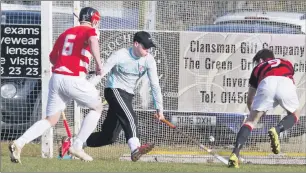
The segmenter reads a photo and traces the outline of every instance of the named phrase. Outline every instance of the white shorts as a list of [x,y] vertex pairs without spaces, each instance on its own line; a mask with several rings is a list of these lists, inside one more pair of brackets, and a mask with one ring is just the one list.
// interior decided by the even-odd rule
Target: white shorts
[[269,76],[261,81],[257,89],[252,105],[252,110],[263,111],[268,111],[273,109],[277,106],[279,105],[288,111],[292,113],[297,110],[299,106],[299,102],[296,90],[296,87],[291,79],[281,76]]
[[101,99],[99,91],[95,87],[94,85],[89,82],[84,78],[76,76],[70,76],[58,74],[53,74],[49,82],[49,88],[48,99],[47,103],[46,116],[50,116],[62,111],[66,108],[66,104],[71,102],[72,100],[76,101],[78,105],[93,109],[99,104],[101,103]]

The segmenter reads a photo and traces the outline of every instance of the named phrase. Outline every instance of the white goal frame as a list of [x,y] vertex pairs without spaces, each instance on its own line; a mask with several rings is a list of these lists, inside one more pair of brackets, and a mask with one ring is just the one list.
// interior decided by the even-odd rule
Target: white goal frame
[[[41,46],[42,50],[41,54],[42,74],[42,79],[41,77],[42,83],[41,89],[42,91],[42,118],[45,118],[46,107],[47,103],[48,95],[48,85],[51,73],[50,65],[49,60],[49,53],[52,49],[53,28],[52,18],[52,14],[53,10],[52,5],[52,1],[42,1],[41,4],[41,9],[45,9],[41,11],[41,18],[46,20],[41,20],[41,38],[44,38],[44,41],[41,42]],[[51,128],[42,135],[41,144],[42,153],[41,153],[43,158],[52,158],[53,156],[53,128]]]

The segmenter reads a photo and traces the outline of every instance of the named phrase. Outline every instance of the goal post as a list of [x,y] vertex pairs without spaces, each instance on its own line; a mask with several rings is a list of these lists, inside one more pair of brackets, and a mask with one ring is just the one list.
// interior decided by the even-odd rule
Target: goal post
[[[80,108],[74,100],[73,102],[73,109],[74,115],[73,113],[74,119],[73,117],[74,121],[73,125],[74,129],[74,134],[77,134],[79,131],[81,126],[81,122],[83,118],[82,119]],[[74,1],[73,4],[73,13],[78,16],[81,9],[80,8],[80,1]],[[77,17],[74,16],[74,26],[78,26],[79,25],[79,21]]]
[[[41,42],[42,50],[41,56],[42,68],[42,84],[41,88],[42,100],[42,105],[41,103],[42,109],[42,118],[46,118],[46,108],[48,97],[49,80],[51,75],[51,68],[49,60],[49,54],[51,51],[53,46],[52,42],[53,36],[53,20],[52,16],[53,10],[52,5],[52,1],[42,1],[41,4],[41,9],[45,9],[41,11],[41,19],[45,19],[41,21],[41,38],[44,40]],[[54,138],[53,132],[53,128],[48,129],[43,135],[41,140],[42,140],[41,146],[42,150],[42,157],[45,158],[52,158],[53,156],[53,136]]]
[[154,31],[156,28],[156,1],[144,1],[145,5],[144,4],[145,8],[144,12],[145,16],[144,14],[145,21],[144,19],[145,24],[144,27],[145,25],[144,29],[147,30],[149,30]]

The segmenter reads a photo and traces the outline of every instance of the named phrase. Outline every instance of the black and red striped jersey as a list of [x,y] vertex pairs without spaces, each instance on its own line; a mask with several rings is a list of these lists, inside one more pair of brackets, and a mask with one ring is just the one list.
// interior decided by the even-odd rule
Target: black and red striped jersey
[[285,59],[280,58],[277,58],[273,59],[267,59],[267,60],[260,63],[255,67],[254,68],[251,74],[251,76],[249,80],[249,86],[256,88],[257,88],[260,82],[265,78],[269,76],[284,76],[289,78],[293,80],[294,83],[293,77],[294,73],[294,71],[293,66],[291,62]]

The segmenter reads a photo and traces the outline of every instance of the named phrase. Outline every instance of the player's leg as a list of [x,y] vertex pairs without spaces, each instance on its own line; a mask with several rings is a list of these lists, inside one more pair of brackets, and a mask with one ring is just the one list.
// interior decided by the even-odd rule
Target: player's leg
[[155,145],[150,143],[142,145],[140,143],[138,129],[138,118],[132,107],[132,103],[133,95],[119,89],[106,89],[105,97],[107,98],[108,103],[113,105],[116,109],[118,118],[125,133],[125,136],[131,151],[131,157],[132,161],[137,161],[142,155],[147,153],[152,150],[153,146]]
[[122,129],[121,125],[117,116],[116,113],[115,109],[112,104],[109,104],[109,107],[106,118],[105,119],[103,122],[102,126],[101,131],[92,133],[84,144],[84,147],[99,147],[111,144],[115,142],[117,140]]
[[272,152],[277,155],[280,151],[280,147],[279,134],[282,132],[291,128],[295,125],[298,120],[300,115],[299,109],[299,103],[298,96],[296,90],[296,88],[292,81],[288,78],[280,78],[280,82],[279,80],[280,85],[278,85],[276,92],[276,99],[281,106],[287,111],[287,116],[284,117],[278,124],[278,125],[270,129],[268,133],[271,140],[271,144]]
[[244,123],[241,127],[237,135],[236,139],[235,146],[229,159],[229,167],[233,167],[237,168],[239,167],[238,162],[240,151],[245,144],[253,129],[256,125],[264,113],[268,110],[273,109],[274,100],[274,96],[275,92],[274,93],[272,88],[275,86],[269,86],[264,80],[259,86],[258,88],[252,104],[250,114],[247,118]]
[[[122,129],[122,128],[114,110],[110,104],[107,114],[107,115],[101,126],[102,126],[101,131],[95,132],[91,134],[83,145],[83,148],[88,147],[100,147],[108,145],[113,143],[117,140]],[[67,138],[66,136],[65,139]]]
[[85,161],[93,161],[92,157],[85,153],[83,149],[83,145],[86,141],[90,135],[95,129],[100,118],[103,108],[100,95],[98,91],[93,84],[89,83],[86,79],[75,78],[71,78],[65,81],[65,87],[66,85],[65,91],[72,99],[76,101],[78,105],[86,107],[90,109],[89,113],[85,117],[81,125],[81,128],[69,150],[70,153],[79,158]]
[[241,127],[237,135],[235,145],[231,155],[230,154],[229,163],[229,167],[232,167],[239,168],[238,162],[240,153],[240,151],[243,147],[248,139],[254,127],[258,122],[262,116],[266,112],[262,111],[252,110],[242,126]]
[[60,112],[65,109],[66,104],[65,104],[68,99],[68,98],[60,94],[58,88],[59,90],[59,85],[60,81],[56,77],[52,76],[49,83],[49,89],[47,105],[46,118],[38,121],[31,126],[25,133],[16,140],[9,144],[9,149],[11,153],[11,161],[16,163],[21,162],[20,159],[21,150],[24,146],[26,144],[41,136],[44,132],[53,126],[58,122],[60,116]]

